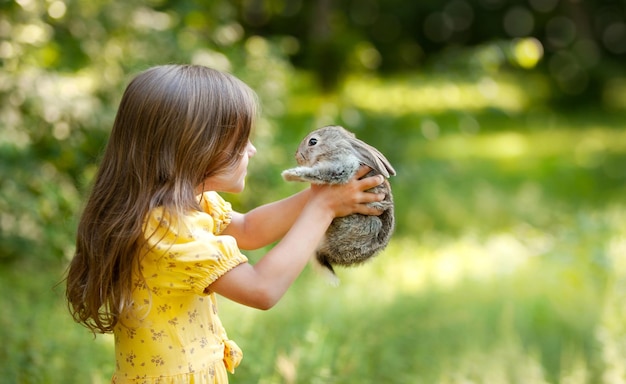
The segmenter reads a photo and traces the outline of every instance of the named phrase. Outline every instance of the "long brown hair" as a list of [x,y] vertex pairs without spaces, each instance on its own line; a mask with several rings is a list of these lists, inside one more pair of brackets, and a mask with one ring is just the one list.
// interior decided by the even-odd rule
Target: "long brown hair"
[[66,295],[70,311],[76,321],[85,325],[94,332],[110,333],[120,318],[132,305],[132,277],[134,265],[139,262],[139,251],[145,238],[143,231],[144,218],[151,209],[161,205],[171,215],[178,215],[199,207],[194,190],[207,177],[226,171],[237,163],[247,144],[257,110],[256,96],[250,88],[234,76],[201,66],[185,65],[155,66],[141,73],[130,82],[121,100],[112,131],[91,191],[78,226],[75,253],[68,270]]

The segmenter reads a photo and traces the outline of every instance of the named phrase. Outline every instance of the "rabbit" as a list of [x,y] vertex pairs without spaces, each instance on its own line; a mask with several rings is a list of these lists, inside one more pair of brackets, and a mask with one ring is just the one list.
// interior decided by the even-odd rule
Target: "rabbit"
[[[286,170],[281,173],[283,180],[309,182],[315,184],[342,184],[348,182],[355,174],[362,164],[369,166],[371,170],[365,177],[380,174],[387,178],[396,174],[395,170],[380,151],[360,140],[351,132],[340,126],[327,126],[318,129],[307,135],[300,144],[295,155],[298,167]],[[335,286],[338,282],[333,266],[354,266],[365,262],[386,247],[393,232],[395,224],[393,199],[389,182],[385,180],[382,184],[367,191],[385,194],[384,201],[369,203],[373,207],[380,208],[384,212],[379,216],[373,216],[357,214],[335,218],[327,230],[324,238],[315,251],[315,257],[318,263],[330,273],[330,280]]]

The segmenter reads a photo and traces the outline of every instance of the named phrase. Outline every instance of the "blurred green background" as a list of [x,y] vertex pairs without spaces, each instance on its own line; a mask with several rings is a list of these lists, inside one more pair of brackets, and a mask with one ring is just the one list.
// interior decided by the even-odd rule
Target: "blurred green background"
[[[302,189],[302,185],[282,182],[279,171],[294,165],[293,152],[306,132],[325,124],[342,124],[387,155],[399,174],[391,180],[396,203],[397,232],[385,252],[363,267],[338,270],[342,285],[330,288],[323,278],[308,268],[280,304],[266,313],[221,300],[221,315],[229,334],[246,351],[244,360],[231,381],[244,383],[626,383],[626,129],[626,3],[622,0],[403,0],[237,0],[125,0],[0,0],[0,383],[108,383],[114,368],[112,337],[92,335],[72,321],[64,302],[63,273],[72,254],[76,223],[124,87],[133,74],[157,63],[197,63],[233,72],[259,92],[264,109],[253,139],[258,149],[244,194],[226,197],[242,211]],[[253,261],[263,253],[249,253]]]

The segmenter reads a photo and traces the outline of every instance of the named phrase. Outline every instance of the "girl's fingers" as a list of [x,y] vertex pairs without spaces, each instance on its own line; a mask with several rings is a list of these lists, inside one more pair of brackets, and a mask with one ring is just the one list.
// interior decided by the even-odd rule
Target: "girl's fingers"
[[362,204],[357,208],[356,212],[365,215],[371,215],[376,216],[381,215],[384,211],[385,210],[381,209],[369,206],[369,205]]
[[356,179],[360,179],[366,175],[367,173],[371,171],[371,169],[370,167],[365,165],[361,165],[357,171],[354,177]]
[[366,204],[371,203],[379,202],[385,199],[386,194],[382,193],[374,193],[366,191],[385,182],[385,178],[381,175],[377,175],[360,179],[372,169],[366,166],[361,166],[355,176],[349,183],[342,185],[318,185],[312,184],[311,189],[316,197],[319,197],[334,213],[335,217],[339,217],[348,215],[352,213],[359,213],[369,215],[380,215],[382,211]]
[[359,184],[359,189],[364,190],[362,191],[372,188],[381,184],[385,181],[385,180],[384,176],[380,175],[377,175],[369,177],[359,180],[360,186]]
[[363,204],[375,202],[378,202],[384,200],[386,196],[384,193],[376,193],[366,192],[361,195],[360,203]]

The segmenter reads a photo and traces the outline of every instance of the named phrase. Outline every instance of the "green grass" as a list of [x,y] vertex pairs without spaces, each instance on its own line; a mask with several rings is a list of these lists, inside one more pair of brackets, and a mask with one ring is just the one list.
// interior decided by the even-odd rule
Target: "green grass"
[[[220,299],[221,317],[230,335],[244,350],[245,358],[232,379],[232,383],[524,383],[626,383],[626,279],[626,200],[626,142],[623,113],[594,110],[557,113],[541,107],[514,88],[522,83],[506,81],[500,104],[490,105],[488,96],[459,110],[451,107],[444,91],[436,94],[447,108],[435,108],[440,104],[414,105],[408,100],[395,110],[393,103],[378,103],[377,98],[402,98],[407,87],[415,87],[408,95],[424,101],[423,80],[398,83],[365,82],[357,91],[368,95],[361,103],[354,102],[354,87],[333,98],[299,94],[289,99],[287,115],[279,117],[257,136],[258,155],[252,161],[247,193],[232,197],[235,206],[244,209],[297,190],[303,186],[280,181],[280,170],[292,166],[295,147],[305,132],[327,121],[343,124],[387,154],[399,173],[392,180],[398,225],[396,234],[386,252],[362,267],[338,270],[342,285],[333,287],[309,267],[276,308],[263,313]],[[54,287],[62,275],[62,267],[51,263],[40,265],[31,257],[0,266],[0,383],[96,383],[109,381],[114,366],[111,336],[92,338],[87,330],[72,322],[63,301],[63,286]],[[463,83],[459,93],[474,95],[479,84]],[[435,91],[441,80],[436,78],[426,90]],[[254,261],[262,252],[249,254]]]
[[[259,378],[268,383],[296,382],[359,383],[518,383],[569,382],[589,383],[612,382],[603,380],[607,363],[622,365],[621,358],[606,362],[606,350],[621,345],[611,337],[600,340],[601,335],[612,332],[606,323],[617,320],[606,314],[606,307],[618,304],[607,299],[614,290],[612,261],[619,257],[618,249],[609,249],[612,243],[623,249],[625,242],[619,231],[612,232],[620,223],[589,223],[606,220],[593,213],[582,213],[570,226],[559,228],[548,240],[536,233],[527,233],[525,238],[514,234],[497,234],[481,239],[474,237],[439,239],[419,244],[408,238],[397,240],[379,259],[358,269],[341,270],[342,286],[335,288],[326,286],[323,279],[311,272],[307,273],[275,310],[265,313],[242,309],[228,302],[222,303],[223,320],[234,337],[248,353],[234,382],[257,382]],[[584,374],[585,380],[569,381],[565,377]],[[626,213],[614,211],[615,219]]]
[[0,339],[2,343],[0,347],[0,383],[100,383],[109,381],[114,365],[110,339],[106,337],[95,338],[84,328],[73,323],[64,300],[64,287],[58,284],[62,277],[63,270],[57,265],[43,264],[17,263],[8,268],[0,268],[0,325]]
[[[418,243],[409,237],[397,238],[380,257],[357,269],[340,269],[341,285],[333,288],[315,271],[308,269],[276,308],[263,313],[221,299],[220,309],[230,337],[238,341],[246,355],[232,380],[236,383],[536,383],[615,383],[604,377],[611,371],[626,372],[623,314],[620,304],[624,298],[623,276],[625,263],[620,259],[626,249],[624,208],[614,208],[601,212],[582,212],[549,234],[524,228],[515,233],[500,233],[481,238],[475,236],[432,238]],[[60,272],[57,267],[44,270],[25,266],[1,273],[2,300],[1,328],[3,344],[1,350],[3,381],[14,383],[65,383],[106,382],[113,371],[111,337],[91,338],[86,330],[72,322],[65,310],[61,289],[52,289]]]

